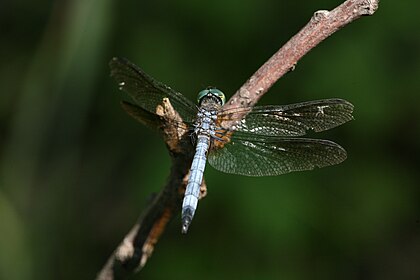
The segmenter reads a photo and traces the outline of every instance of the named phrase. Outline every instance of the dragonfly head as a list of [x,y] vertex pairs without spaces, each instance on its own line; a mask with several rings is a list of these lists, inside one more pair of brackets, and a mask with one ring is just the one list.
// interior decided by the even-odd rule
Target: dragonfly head
[[213,87],[209,87],[199,92],[197,98],[198,104],[201,104],[202,101],[205,97],[216,98],[222,106],[223,106],[226,100],[225,96],[223,92]]

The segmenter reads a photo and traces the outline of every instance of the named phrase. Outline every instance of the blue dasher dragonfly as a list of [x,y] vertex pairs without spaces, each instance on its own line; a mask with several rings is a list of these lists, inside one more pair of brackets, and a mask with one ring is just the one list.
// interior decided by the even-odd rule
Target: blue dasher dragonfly
[[[270,176],[283,174],[295,171],[311,170],[340,163],[346,159],[346,151],[339,145],[329,140],[300,138],[311,130],[315,132],[325,131],[352,120],[353,105],[346,100],[335,98],[284,105],[257,106],[245,109],[241,108],[224,110],[225,96],[220,90],[210,87],[198,93],[198,106],[178,92],[151,77],[134,64],[123,58],[113,58],[110,62],[111,75],[117,82],[120,89],[128,93],[135,105],[150,113],[154,116],[159,115],[157,111],[164,100],[168,100],[181,119],[166,120],[168,126],[180,126],[192,137],[191,146],[195,151],[190,170],[188,182],[184,196],[182,208],[182,232],[186,233],[190,225],[197,207],[206,161],[217,170],[228,173],[251,176]],[[223,121],[233,121],[234,125],[229,128],[223,126]],[[246,116],[240,118],[236,116],[243,116],[246,109]]]

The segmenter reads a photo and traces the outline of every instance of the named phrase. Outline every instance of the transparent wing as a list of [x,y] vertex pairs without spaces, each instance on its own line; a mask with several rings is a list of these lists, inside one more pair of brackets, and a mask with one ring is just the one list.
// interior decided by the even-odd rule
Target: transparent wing
[[[176,128],[178,132],[184,131],[186,134],[191,128],[191,124],[179,121],[175,118],[170,120],[166,115],[164,119],[159,115],[148,111],[136,105],[126,101],[122,101],[121,104],[122,107],[126,112],[128,114],[136,120],[144,125],[150,129],[154,130],[165,136],[165,139],[169,139],[171,135],[168,135],[169,130],[166,128]],[[174,140],[178,139],[182,136],[173,134]],[[162,134],[162,130],[166,132]]]
[[138,66],[123,58],[114,57],[109,64],[111,71],[111,76],[118,82],[120,89],[121,89],[128,93],[135,103],[142,108],[152,113],[156,113],[156,107],[162,103],[163,98],[168,97],[175,110],[179,113],[183,120],[187,122],[191,122],[195,116],[196,112],[196,105],[189,100],[180,93],[173,90],[169,87],[159,82],[141,70]]
[[[278,136],[303,136],[307,131],[311,130],[318,132],[330,129],[340,125],[352,119],[353,105],[348,101],[341,99],[324,99],[287,105],[259,106],[254,107],[243,120],[239,121],[236,127],[235,135],[245,137],[250,134],[255,135]],[[238,111],[233,110],[223,111],[218,115],[219,122],[228,119],[234,119]]]
[[222,148],[213,150],[208,157],[208,162],[216,169],[223,172],[251,176],[271,176],[283,174],[295,171],[311,170],[318,166],[319,168],[340,163],[346,159],[346,151],[339,145],[333,142],[327,140],[299,138],[261,137],[263,138],[246,139],[234,138]]
[[122,108],[132,117],[136,120],[152,130],[156,130],[163,126],[163,120],[157,115],[150,112],[134,104],[124,101],[122,101],[121,104]]

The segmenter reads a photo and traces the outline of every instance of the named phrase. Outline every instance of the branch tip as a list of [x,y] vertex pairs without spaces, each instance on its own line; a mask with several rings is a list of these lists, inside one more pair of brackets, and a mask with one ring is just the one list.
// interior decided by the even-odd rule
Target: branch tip
[[379,0],[365,0],[359,7],[359,11],[357,12],[361,15],[372,15],[375,13],[379,6]]

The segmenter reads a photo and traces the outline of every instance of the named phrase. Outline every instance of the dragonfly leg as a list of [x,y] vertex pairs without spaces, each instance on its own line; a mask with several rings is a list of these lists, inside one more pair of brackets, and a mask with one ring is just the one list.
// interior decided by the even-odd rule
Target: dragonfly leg
[[230,142],[230,137],[232,132],[224,129],[218,128],[214,131],[214,133],[215,134],[211,135],[212,139],[217,140],[211,142],[211,148],[223,148],[224,145]]
[[224,142],[229,142],[228,131],[222,128],[217,128],[214,130],[214,134],[212,135],[212,139],[213,138],[219,141]]

